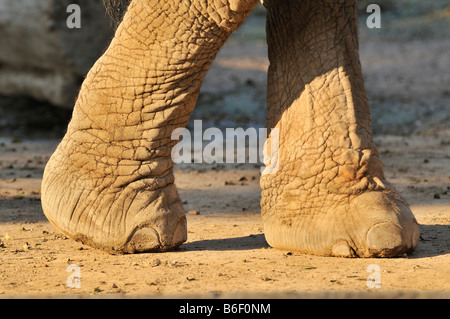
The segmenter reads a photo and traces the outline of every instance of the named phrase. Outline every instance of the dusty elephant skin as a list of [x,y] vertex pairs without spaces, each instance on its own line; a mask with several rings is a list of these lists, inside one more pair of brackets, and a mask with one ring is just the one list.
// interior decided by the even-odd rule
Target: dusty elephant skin
[[90,71],[81,88],[67,133],[46,166],[42,186],[42,204],[44,212],[52,224],[69,237],[96,248],[113,253],[129,253],[149,251],[163,251],[181,245],[187,238],[185,213],[175,187],[170,154],[175,142],[171,140],[171,133],[176,128],[185,126],[196,102],[202,81],[211,63],[229,35],[241,24],[257,1],[233,1],[226,5],[220,1],[195,1],[190,4],[179,1],[164,2],[150,0],[132,1],[108,49]]
[[[237,29],[258,2],[253,0],[192,1],[188,3],[176,1],[133,0],[108,49],[92,68],[82,86],[67,133],[46,166],[42,186],[42,204],[44,212],[51,223],[71,238],[96,248],[113,253],[128,253],[167,250],[183,244],[187,236],[185,213],[175,187],[170,154],[175,143],[170,139],[173,129],[185,126],[194,107],[202,81],[218,51],[232,32]],[[262,198],[261,204],[267,242],[274,247],[319,255],[344,256],[395,256],[416,248],[419,235],[417,223],[407,205],[384,179],[382,165],[371,137],[370,114],[359,62],[356,23],[356,1],[332,1],[266,0],[264,4],[268,11],[269,74],[267,127],[280,129],[279,171],[272,175],[264,175],[261,180]]]
[[278,127],[280,131],[279,170],[276,174],[262,176],[262,212],[267,240],[273,247],[314,254],[349,257],[395,256],[413,249],[417,244],[419,237],[418,225],[408,206],[384,179],[383,168],[371,136],[370,111],[359,60],[358,50],[356,1],[283,1],[267,0],[268,20],[267,24],[270,66],[268,84],[268,127]]

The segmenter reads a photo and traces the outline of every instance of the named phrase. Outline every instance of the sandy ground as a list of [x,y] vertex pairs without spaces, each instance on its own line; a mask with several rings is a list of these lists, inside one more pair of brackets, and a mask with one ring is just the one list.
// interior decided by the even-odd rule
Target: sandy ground
[[[175,251],[164,253],[114,256],[103,253],[77,243],[60,234],[46,219],[40,207],[40,184],[44,165],[58,141],[14,141],[3,139],[0,143],[0,256],[0,296],[28,295],[41,296],[64,294],[131,296],[143,295],[162,296],[174,294],[233,293],[299,293],[324,291],[391,292],[406,291],[420,292],[433,291],[450,292],[450,199],[448,162],[450,158],[450,145],[443,140],[432,138],[410,138],[386,136],[376,138],[386,167],[386,174],[409,202],[420,225],[421,237],[418,249],[411,255],[390,259],[344,259],[311,256],[276,250],[268,246],[264,238],[260,214],[259,168],[249,165],[185,165],[176,167],[176,182],[187,211],[199,209],[200,215],[187,215],[189,231],[187,243]],[[371,264],[379,265],[381,288],[368,289],[367,280],[372,273],[366,271]],[[80,266],[81,288],[68,288],[67,280],[72,273],[66,271],[73,264]]]

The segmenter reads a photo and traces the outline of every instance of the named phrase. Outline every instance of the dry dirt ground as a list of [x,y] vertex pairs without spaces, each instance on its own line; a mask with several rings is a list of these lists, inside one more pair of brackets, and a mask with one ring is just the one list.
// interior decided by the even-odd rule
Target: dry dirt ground
[[[162,297],[175,295],[190,296],[273,296],[311,296],[323,292],[337,292],[333,296],[345,297],[350,292],[355,296],[377,296],[381,293],[402,293],[450,297],[450,133],[448,123],[449,53],[450,41],[430,37],[425,41],[393,40],[362,32],[361,57],[374,116],[374,130],[387,177],[408,201],[420,225],[421,236],[418,248],[413,254],[393,259],[348,259],[319,257],[272,249],[265,242],[260,214],[259,168],[252,164],[178,165],[175,170],[176,182],[186,210],[199,210],[199,215],[188,215],[188,241],[177,250],[165,253],[113,256],[95,250],[68,239],[51,226],[43,214],[40,203],[40,185],[45,164],[58,142],[58,138],[38,139],[29,135],[11,137],[7,134],[0,134],[0,297],[23,296],[43,297],[60,295],[129,297],[138,296]],[[223,49],[205,81],[200,103],[192,118],[207,118],[213,123],[234,114],[240,115],[232,121],[254,119],[259,125],[264,116],[263,105],[267,64],[266,49],[262,41],[250,44],[238,33],[233,41]],[[373,273],[366,271],[370,265],[379,265],[381,288],[368,288],[367,279]],[[81,279],[80,288],[68,288],[68,278],[75,273],[68,272],[68,265],[78,265]],[[29,112],[34,120],[44,116],[40,110],[39,115]],[[0,122],[8,124],[10,120],[3,116]],[[259,28],[252,36],[259,38]],[[216,108],[206,107],[216,102]],[[243,109],[249,113],[238,114]]]

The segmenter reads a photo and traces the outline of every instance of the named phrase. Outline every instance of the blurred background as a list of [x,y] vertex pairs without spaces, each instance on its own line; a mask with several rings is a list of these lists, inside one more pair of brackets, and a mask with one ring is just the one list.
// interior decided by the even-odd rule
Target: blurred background
[[[25,139],[60,138],[64,134],[79,87],[90,67],[106,48],[113,35],[114,26],[106,14],[101,0],[0,0],[0,137]],[[448,143],[450,135],[449,121],[450,117],[450,0],[381,0],[375,1],[359,0],[360,38],[360,54],[369,97],[371,104],[374,135],[425,135],[439,136],[444,143]],[[266,74],[268,65],[265,32],[265,10],[260,4],[240,30],[234,33],[219,54],[204,82],[198,102],[188,127],[192,125],[194,119],[201,119],[214,127],[263,127],[265,119]],[[370,2],[381,6],[381,29],[369,29],[365,23],[369,13],[365,10]],[[67,6],[72,3],[81,5],[81,29],[67,29],[66,20],[70,13],[66,12]]]

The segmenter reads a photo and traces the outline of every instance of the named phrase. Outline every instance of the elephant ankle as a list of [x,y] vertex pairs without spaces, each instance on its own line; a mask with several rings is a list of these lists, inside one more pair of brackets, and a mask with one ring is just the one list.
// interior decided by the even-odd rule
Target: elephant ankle
[[371,149],[330,148],[326,149],[307,147],[303,145],[298,147],[292,147],[288,149],[280,147],[278,171],[274,174],[265,174],[261,176],[261,186],[264,191],[271,192],[275,186],[286,192],[292,192],[305,199],[309,198],[313,199],[322,196],[343,196],[356,195],[368,191],[381,191],[393,189],[392,185],[385,180],[382,163],[375,148]]

